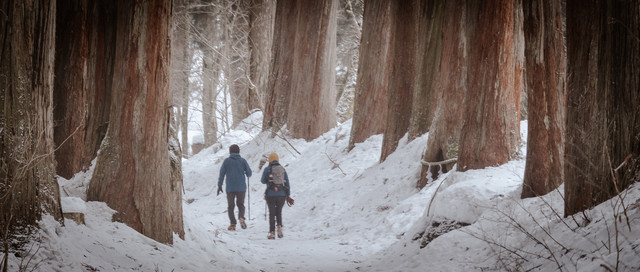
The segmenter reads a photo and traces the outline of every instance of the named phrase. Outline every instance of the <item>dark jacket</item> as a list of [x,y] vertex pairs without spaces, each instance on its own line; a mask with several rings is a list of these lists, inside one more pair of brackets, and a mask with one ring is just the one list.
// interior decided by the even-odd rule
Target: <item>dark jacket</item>
[[[276,191],[274,189],[269,186],[267,186],[266,195],[267,197],[280,196],[289,196],[290,194],[290,185],[288,177],[288,175],[285,169],[285,175],[284,173],[285,181],[286,190]],[[269,180],[269,176],[271,172],[271,167],[274,165],[280,165],[278,161],[272,161],[263,171],[262,177],[261,178],[261,182],[264,184],[268,184]]]
[[222,186],[225,176],[227,181],[226,188],[226,192],[243,192],[247,190],[247,188],[244,175],[251,178],[252,172],[246,160],[237,153],[231,153],[229,157],[225,159],[220,169],[219,177],[218,182],[218,187]]

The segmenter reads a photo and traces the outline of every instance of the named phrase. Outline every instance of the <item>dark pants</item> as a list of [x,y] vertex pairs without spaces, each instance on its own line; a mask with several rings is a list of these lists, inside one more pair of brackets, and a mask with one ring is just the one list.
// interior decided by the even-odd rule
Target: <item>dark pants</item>
[[282,226],[282,210],[285,202],[286,196],[275,196],[271,197],[267,196],[266,200],[269,211],[269,232],[275,232],[275,224],[277,220],[277,226]]
[[[227,192],[228,208],[228,214],[231,226],[232,225],[236,225],[237,223],[234,213],[235,205],[239,206],[238,207],[238,217],[240,218],[244,218],[245,208],[244,203],[245,193],[247,193],[243,191],[241,192]],[[234,205],[234,201],[235,199],[235,203]]]

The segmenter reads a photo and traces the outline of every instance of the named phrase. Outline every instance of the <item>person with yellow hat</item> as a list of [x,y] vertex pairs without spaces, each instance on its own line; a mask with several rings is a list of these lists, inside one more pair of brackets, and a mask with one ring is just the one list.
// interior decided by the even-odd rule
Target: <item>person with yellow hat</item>
[[261,182],[267,185],[265,192],[265,200],[266,200],[269,212],[269,232],[267,238],[270,239],[275,239],[276,231],[279,239],[284,237],[282,229],[283,225],[282,215],[282,211],[285,201],[290,205],[292,205],[294,200],[290,198],[290,184],[288,176],[283,166],[279,163],[279,159],[277,153],[271,153],[268,157],[269,164],[263,171]]

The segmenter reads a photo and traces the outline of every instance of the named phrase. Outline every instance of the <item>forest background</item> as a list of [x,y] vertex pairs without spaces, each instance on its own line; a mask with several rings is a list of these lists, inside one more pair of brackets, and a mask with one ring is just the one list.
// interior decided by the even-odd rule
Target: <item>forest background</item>
[[522,198],[541,196],[564,184],[564,216],[574,215],[613,197],[638,180],[640,173],[640,86],[639,5],[637,1],[416,1],[177,1],[3,1],[1,28],[0,143],[2,154],[0,161],[3,239],[7,257],[16,235],[30,234],[44,213],[64,222],[56,176],[69,178],[95,163],[94,174],[86,193],[89,201],[102,201],[118,212],[112,218],[159,242],[172,243],[174,233],[183,238],[181,157],[188,157],[197,149],[189,145],[189,120],[197,108],[202,117],[202,146],[209,147],[255,110],[263,112],[262,130],[271,131],[273,137],[287,137],[311,141],[348,119],[352,120],[348,150],[375,134],[383,134],[380,161],[385,161],[405,135],[411,140],[428,132],[420,177],[414,181],[419,189],[453,167],[460,172],[504,164],[520,155],[520,119],[528,119],[528,139]]

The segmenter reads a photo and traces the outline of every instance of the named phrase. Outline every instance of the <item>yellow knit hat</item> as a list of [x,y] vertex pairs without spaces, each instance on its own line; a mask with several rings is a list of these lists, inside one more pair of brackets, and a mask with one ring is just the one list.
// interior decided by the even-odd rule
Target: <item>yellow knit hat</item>
[[274,161],[279,161],[279,157],[278,157],[277,153],[271,153],[268,158],[268,162],[270,163]]

